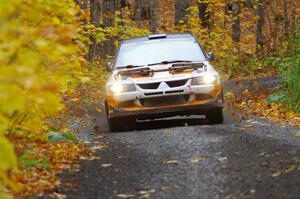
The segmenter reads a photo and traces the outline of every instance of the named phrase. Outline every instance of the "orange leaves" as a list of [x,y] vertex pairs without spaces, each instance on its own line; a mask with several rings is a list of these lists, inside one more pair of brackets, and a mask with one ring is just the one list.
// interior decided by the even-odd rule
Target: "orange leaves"
[[[286,109],[279,104],[268,104],[266,101],[269,95],[267,91],[259,94],[255,94],[246,90],[245,92],[242,92],[240,96],[236,96],[227,94],[226,96],[228,104],[231,108],[236,109],[242,112],[244,119],[245,119],[250,115],[255,115],[265,117],[270,120],[278,123],[292,125],[300,127],[300,115]],[[232,112],[232,116],[235,117],[237,116],[237,112]]]
[[59,180],[56,176],[56,174],[67,171],[76,170],[78,169],[77,161],[79,160],[82,155],[86,153],[85,147],[79,143],[67,142],[47,143],[49,142],[38,143],[34,142],[24,139],[17,139],[11,138],[15,143],[17,153],[19,157],[19,162],[20,170],[13,172],[11,178],[14,184],[13,190],[16,197],[25,196],[31,196],[35,194],[39,194],[53,189],[60,184]]

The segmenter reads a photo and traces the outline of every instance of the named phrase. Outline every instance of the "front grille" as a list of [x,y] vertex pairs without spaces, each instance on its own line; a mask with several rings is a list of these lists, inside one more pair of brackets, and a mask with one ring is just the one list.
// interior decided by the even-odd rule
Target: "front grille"
[[154,93],[145,93],[145,96],[158,95],[162,95],[164,93],[162,92],[156,92]]
[[183,90],[176,90],[174,91],[167,91],[164,93],[168,94],[181,93],[185,91]]
[[144,99],[140,99],[140,102],[142,106],[149,107],[168,106],[169,105],[177,105],[187,103],[189,100],[189,95],[179,95],[175,96],[169,96],[153,98]]
[[184,86],[187,82],[189,80],[181,80],[177,81],[172,81],[166,82],[168,86],[172,88],[175,87],[179,87]]
[[146,90],[155,89],[157,89],[159,87],[160,83],[151,83],[147,84],[138,84],[139,87]]

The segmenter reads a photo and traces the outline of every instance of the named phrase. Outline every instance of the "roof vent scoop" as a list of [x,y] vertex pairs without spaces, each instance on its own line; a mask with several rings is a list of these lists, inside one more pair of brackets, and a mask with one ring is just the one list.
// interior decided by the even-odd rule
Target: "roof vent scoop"
[[167,34],[155,34],[147,36],[149,37],[149,40],[160,39],[167,38]]

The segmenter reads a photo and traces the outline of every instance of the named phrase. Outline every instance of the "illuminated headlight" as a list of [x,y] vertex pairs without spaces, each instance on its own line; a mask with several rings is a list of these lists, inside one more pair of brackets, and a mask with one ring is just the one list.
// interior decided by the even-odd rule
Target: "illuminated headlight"
[[111,86],[110,87],[110,91],[114,93],[115,94],[125,93],[128,92],[132,92],[136,91],[136,89],[134,85],[132,84],[126,84],[116,83]]
[[192,85],[203,85],[216,84],[217,82],[217,77],[215,76],[200,76],[202,77],[193,78],[192,81]]

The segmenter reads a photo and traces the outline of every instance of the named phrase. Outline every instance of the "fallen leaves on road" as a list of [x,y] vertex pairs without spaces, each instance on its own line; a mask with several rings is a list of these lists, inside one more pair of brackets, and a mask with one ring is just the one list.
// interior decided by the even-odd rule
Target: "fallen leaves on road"
[[108,168],[106,167],[111,167],[113,165],[111,164],[101,164],[101,167]]
[[152,195],[151,194],[155,192],[155,189],[150,189],[152,190],[144,191],[139,191],[140,197],[138,198],[143,199],[148,198]]
[[132,198],[136,196],[132,194],[117,194],[116,197],[121,198],[127,199],[128,198]]
[[103,150],[107,148],[108,148],[108,146],[104,144],[99,144],[91,147],[91,151],[94,152],[99,150]]
[[277,173],[273,173],[272,176],[273,177],[277,177],[281,175],[281,172],[275,172]]
[[163,159],[162,164],[177,164],[180,163],[176,160],[164,160]]
[[203,157],[199,157],[201,156],[194,158],[191,160],[191,163],[197,163],[206,159]]
[[[267,99],[271,91],[267,91],[259,94],[255,94],[251,92],[246,90],[241,93],[240,95],[236,95],[230,92],[225,94],[228,107],[231,109],[240,111],[242,115],[240,117],[234,110],[231,114],[235,120],[247,119],[251,115],[257,116],[264,117],[274,122],[281,124],[285,124],[300,127],[300,120],[297,118],[300,118],[300,114],[298,114],[286,109],[279,104],[268,104]],[[243,127],[241,130],[245,130]]]
[[172,189],[177,189],[180,187],[177,185],[171,185],[167,186],[163,186],[160,188],[162,191]]
[[294,134],[295,137],[300,137],[300,131],[295,133]]
[[[87,153],[84,145],[78,142],[63,141],[59,142],[38,142],[17,138],[10,138],[14,144],[16,153],[19,158],[19,169],[11,173],[11,179],[14,185],[11,190],[14,192],[15,197],[28,197],[46,192],[55,188],[61,184],[57,176],[58,173],[72,171],[76,171],[80,168],[77,162]],[[59,198],[64,198],[62,194],[54,193]]]

